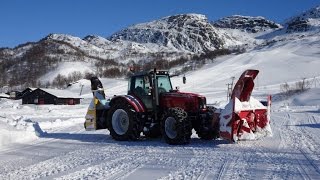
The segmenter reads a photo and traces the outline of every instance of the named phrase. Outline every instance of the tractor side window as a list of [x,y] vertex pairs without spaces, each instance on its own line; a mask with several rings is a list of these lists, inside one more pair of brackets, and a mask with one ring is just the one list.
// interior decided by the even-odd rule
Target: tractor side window
[[162,91],[166,92],[170,92],[168,91],[172,90],[172,86],[168,76],[157,76],[158,82],[158,88],[160,93],[164,92]]

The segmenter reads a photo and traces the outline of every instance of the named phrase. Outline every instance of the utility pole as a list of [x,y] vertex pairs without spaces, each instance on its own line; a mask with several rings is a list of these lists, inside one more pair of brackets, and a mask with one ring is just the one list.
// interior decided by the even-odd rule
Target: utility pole
[[227,85],[227,101],[229,101],[231,96],[232,90],[232,85],[233,87],[232,83],[225,84]]
[[302,78],[302,92],[305,88],[305,82],[306,78]]
[[229,101],[231,96],[232,90],[234,85],[234,81],[235,77],[233,75],[231,78],[231,83],[226,84],[227,86],[227,101]]
[[231,91],[234,85],[234,81],[235,77],[233,75],[231,78],[232,82],[231,83]]
[[79,85],[81,86],[80,94],[79,95],[81,96],[84,85],[83,84]]

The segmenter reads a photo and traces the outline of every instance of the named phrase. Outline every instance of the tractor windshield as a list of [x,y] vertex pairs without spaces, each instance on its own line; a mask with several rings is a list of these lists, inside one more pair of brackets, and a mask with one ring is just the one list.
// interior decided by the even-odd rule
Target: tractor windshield
[[157,77],[158,83],[158,87],[160,92],[168,92],[172,90],[172,86],[170,81],[169,76],[165,75],[158,75]]

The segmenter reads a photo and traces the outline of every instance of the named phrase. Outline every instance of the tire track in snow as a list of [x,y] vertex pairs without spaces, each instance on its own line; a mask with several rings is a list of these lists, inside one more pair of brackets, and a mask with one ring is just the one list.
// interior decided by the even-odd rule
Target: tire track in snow
[[226,172],[226,169],[230,163],[230,160],[229,159],[225,161],[224,162],[218,172],[217,179],[218,180],[224,179],[223,178]]
[[59,179],[100,179],[121,179],[126,178],[130,179],[130,175],[135,171],[140,168],[145,164],[152,163],[150,162],[155,162],[160,165],[165,166],[169,165],[173,161],[175,161],[174,164],[176,164],[175,159],[171,161],[171,156],[177,157],[175,155],[178,151],[173,151],[174,155],[173,153],[166,150],[160,150],[156,156],[152,151],[147,153],[142,149],[139,148],[138,150],[132,149],[130,152],[130,149],[125,149],[130,153],[124,154],[118,154],[120,157],[117,159],[108,162],[104,162],[90,167],[86,168],[80,170],[61,177]]
[[303,151],[305,150],[300,150],[301,153],[313,167],[320,176],[320,171],[319,166],[314,163],[314,160],[309,157],[306,152]]
[[[66,154],[61,155],[57,157],[54,157],[44,161],[41,161],[35,164],[23,168],[19,168],[13,171],[6,173],[0,175],[0,179],[35,179],[53,176],[54,175],[77,168],[79,166],[86,165],[91,166],[89,165],[98,161],[102,161],[118,157],[119,153],[117,151],[111,152],[113,151],[104,150],[104,148],[100,148],[105,151],[100,152],[94,149],[93,150],[87,147],[79,150],[71,151]],[[90,153],[96,156],[89,156]]]
[[[14,170],[18,168],[22,168],[28,166],[30,166],[40,161],[44,161],[54,157],[60,154],[61,153],[66,153],[70,151],[67,147],[73,147],[76,145],[69,144],[65,144],[63,147],[55,148],[55,144],[61,139],[57,139],[51,138],[43,137],[28,145],[20,145],[15,147],[18,147],[14,149],[10,148],[2,152],[1,151],[0,157],[4,158],[0,158],[0,162],[3,166],[0,166],[0,173],[3,172],[9,172]],[[84,130],[78,130],[69,133],[74,133],[76,134],[83,131]],[[59,137],[62,138],[66,138],[71,134],[66,134],[66,135]],[[50,151],[50,154],[49,151],[51,149],[56,149],[56,151]]]
[[[234,149],[230,150],[226,150],[223,146],[222,150],[218,148],[216,149],[211,147],[202,149],[196,148],[194,147],[189,149],[193,151],[193,156],[188,158],[184,160],[180,166],[180,168],[175,171],[170,172],[167,176],[162,177],[161,179],[218,179],[216,178],[225,179],[232,179],[231,177],[238,173],[233,168],[229,168],[230,164],[234,164],[234,165],[238,164],[238,154],[234,156]],[[231,147],[230,144],[226,144],[226,146]]]
[[[307,121],[309,123],[314,123],[314,117],[307,113],[301,114],[296,113],[292,113],[293,116],[288,115],[288,112],[286,116],[281,118],[283,121],[287,122],[285,127],[281,129],[282,133],[287,137],[286,142],[293,151],[294,155],[292,156],[298,164],[295,168],[299,171],[301,178],[318,179],[320,176],[318,165],[314,162],[317,161],[313,158],[310,158],[310,155],[319,157],[316,150],[319,148],[318,143],[313,136],[309,134],[308,127],[306,126],[299,126],[301,122],[304,123],[303,120]],[[291,119],[286,118],[290,117]]]
[[128,156],[121,156],[112,160],[107,160],[107,162],[99,163],[98,165],[94,165],[77,171],[64,176],[62,176],[56,179],[116,179],[124,176],[134,170],[140,166],[141,161],[137,161],[135,160],[141,158],[142,155],[139,156],[134,156],[136,157]]
[[[292,119],[288,119],[288,117],[292,118],[291,114],[285,113],[275,113],[272,115],[272,119],[275,119],[272,127],[274,134],[273,138],[271,140],[267,140],[267,145],[263,146],[264,142],[262,141],[256,141],[252,147],[259,153],[258,157],[264,159],[260,163],[264,163],[260,166],[264,166],[264,172],[263,177],[266,179],[290,179],[300,177],[302,178],[307,177],[299,164],[297,167],[297,161],[295,157],[299,152],[292,152],[291,148],[292,142],[292,136],[289,135],[291,130],[292,124]],[[270,149],[270,145],[268,143],[273,143],[274,140],[280,140],[278,147]]]
[[[279,179],[283,174],[279,173],[279,169],[284,169],[282,161],[280,159],[284,157],[278,153],[274,153],[274,151],[281,152],[283,148],[286,148],[285,140],[280,132],[280,129],[277,123],[281,122],[281,126],[285,125],[287,123],[284,121],[277,121],[277,117],[272,113],[271,122],[273,133],[273,137],[264,138],[257,141],[247,141],[242,144],[241,145],[247,148],[243,156],[247,157],[241,161],[248,162],[243,164],[243,172],[244,176],[248,179],[260,179],[258,178],[267,179]],[[257,171],[260,173],[255,172],[253,171]]]
[[[300,167],[297,167],[303,179],[314,179],[309,175],[309,171],[308,168],[306,168],[305,164],[304,166],[302,160],[297,157],[295,157],[297,162],[298,162],[299,166]],[[303,153],[302,151],[299,152]],[[306,156],[305,157],[306,159]]]

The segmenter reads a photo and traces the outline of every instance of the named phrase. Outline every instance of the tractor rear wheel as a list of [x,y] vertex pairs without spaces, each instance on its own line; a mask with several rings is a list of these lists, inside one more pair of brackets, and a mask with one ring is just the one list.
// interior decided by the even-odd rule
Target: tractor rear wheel
[[187,114],[183,109],[179,108],[169,108],[164,114],[163,119],[162,117],[161,127],[162,133],[165,140],[168,144],[175,145],[186,144],[190,143],[191,136],[192,132],[192,125],[190,120],[188,119]]
[[141,131],[142,133],[142,124],[137,117],[137,114],[134,108],[126,102],[119,101],[121,102],[117,102],[112,106],[110,108],[107,119],[108,127],[108,128],[113,139],[121,141],[132,140],[137,140],[140,136]]

